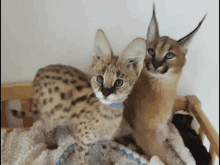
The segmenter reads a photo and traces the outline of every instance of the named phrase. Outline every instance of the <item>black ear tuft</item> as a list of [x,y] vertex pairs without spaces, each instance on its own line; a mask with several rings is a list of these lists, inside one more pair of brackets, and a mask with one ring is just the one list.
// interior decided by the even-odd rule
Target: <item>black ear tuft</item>
[[153,4],[153,12],[150,24],[148,28],[146,43],[148,44],[152,42],[156,39],[159,38],[160,35],[159,34],[158,22],[157,21],[155,11],[155,4]]
[[208,14],[206,14],[195,29],[190,33],[184,37],[177,41],[180,46],[182,52],[185,56],[187,54],[187,50],[188,46],[192,40],[194,36],[198,31],[201,26],[207,15]]

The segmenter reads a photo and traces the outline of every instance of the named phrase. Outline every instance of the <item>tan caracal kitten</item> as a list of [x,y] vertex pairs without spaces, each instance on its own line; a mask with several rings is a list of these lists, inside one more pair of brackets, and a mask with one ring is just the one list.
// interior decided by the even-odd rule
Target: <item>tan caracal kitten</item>
[[[103,149],[107,150],[107,158],[111,163],[110,145],[115,135],[118,131],[122,120],[124,107],[123,103],[127,98],[131,91],[142,70],[146,51],[145,39],[135,39],[127,46],[119,56],[114,56],[109,43],[104,33],[100,30],[97,30],[94,46],[94,51],[91,70],[91,82],[89,76],[78,70],[72,67],[63,65],[52,65],[39,69],[33,81],[33,93],[32,116],[38,114],[42,120],[46,123],[47,132],[50,132],[58,126],[69,126],[72,134],[75,140],[75,154],[78,155],[80,165],[88,164],[89,160],[83,160],[88,153],[91,145],[92,144],[99,141],[106,141],[106,145],[103,146]],[[15,116],[24,118],[27,114],[12,110],[12,114]],[[64,162],[65,160],[72,151],[70,151],[61,162]],[[52,141],[54,139],[48,139]]]
[[159,156],[162,161],[167,164],[167,149],[163,146],[166,139],[166,132],[163,134],[163,128],[168,125],[172,116],[172,109],[175,101],[177,84],[182,72],[183,67],[186,61],[187,47],[195,34],[199,29],[205,17],[203,19],[196,28],[189,34],[178,41],[174,40],[167,36],[160,37],[159,32],[158,25],[155,13],[155,9],[153,9],[153,15],[148,30],[146,43],[147,47],[147,51],[145,59],[145,65],[140,76],[135,85],[132,92],[126,101],[124,115],[134,132],[134,137],[137,143],[144,151],[147,155],[151,157],[155,155]]

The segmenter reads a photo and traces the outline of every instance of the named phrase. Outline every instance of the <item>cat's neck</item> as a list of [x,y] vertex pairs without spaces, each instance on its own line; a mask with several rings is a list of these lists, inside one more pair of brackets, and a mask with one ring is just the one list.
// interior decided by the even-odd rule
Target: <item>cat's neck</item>
[[153,77],[147,73],[146,72],[142,72],[135,86],[135,88],[133,92],[131,92],[135,95],[130,97],[133,99],[129,101],[136,100],[140,100],[138,104],[140,103],[142,108],[138,110],[147,108],[149,112],[150,110],[154,111],[155,108],[164,109],[169,115],[170,113],[176,97],[177,84],[181,75],[180,73],[171,75],[168,79],[162,79],[158,77]]
[[122,117],[123,112],[124,108],[124,107],[123,103],[113,104],[103,104],[100,100],[98,103],[98,108],[100,112],[101,115],[106,118],[110,119],[119,118],[117,117]]
[[134,108],[136,112],[132,112],[136,114],[135,120],[135,124],[141,122],[140,119],[143,119],[143,121],[149,121],[145,123],[143,123],[147,129],[156,130],[161,125],[162,125],[168,121],[172,115],[172,111],[176,96],[176,91],[177,85],[180,75],[176,75],[170,76],[174,78],[169,80],[169,83],[163,79],[156,78],[142,72],[135,87],[136,88],[133,92],[134,96],[131,96],[129,102],[132,102],[132,100],[137,100],[137,103],[130,106],[132,107],[131,111],[135,111],[133,110]]
[[[141,88],[143,89],[146,88],[146,92],[148,93],[150,92],[157,93],[157,95],[161,95],[166,94],[166,95],[170,93],[175,93],[176,95],[176,90],[179,79],[181,75],[181,73],[174,73],[167,75],[152,75],[151,73],[144,71],[146,72],[142,72],[138,80],[138,83],[136,83],[143,86]],[[142,91],[144,90],[140,90]]]

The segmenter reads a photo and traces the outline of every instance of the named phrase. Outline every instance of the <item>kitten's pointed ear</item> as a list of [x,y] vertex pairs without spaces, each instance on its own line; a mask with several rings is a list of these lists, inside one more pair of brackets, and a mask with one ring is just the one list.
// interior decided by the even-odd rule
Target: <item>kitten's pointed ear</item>
[[206,17],[207,14],[206,14],[195,29],[190,33],[186,36],[177,41],[177,42],[180,46],[181,51],[185,56],[187,53],[189,44],[190,44],[193,38],[201,26],[203,22]]
[[95,39],[94,44],[93,59],[92,64],[96,64],[98,61],[98,60],[102,59],[106,59],[107,58],[111,59],[112,53],[112,51],[108,40],[106,36],[102,30],[100,29],[98,30],[97,30]]
[[156,39],[159,38],[159,30],[157,21],[155,11],[155,4],[153,4],[153,13],[150,24],[148,28],[146,43],[148,44],[152,42]]
[[139,75],[140,74],[143,67],[143,63],[145,58],[146,52],[146,44],[144,39],[141,39],[139,38],[134,40],[129,44],[128,44],[119,57],[118,61],[122,62],[123,63],[129,68],[134,70],[137,75]]

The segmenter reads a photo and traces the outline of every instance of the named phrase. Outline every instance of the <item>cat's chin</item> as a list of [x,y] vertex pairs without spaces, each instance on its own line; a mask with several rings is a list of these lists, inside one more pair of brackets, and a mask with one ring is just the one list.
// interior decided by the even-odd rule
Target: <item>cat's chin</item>
[[109,95],[106,99],[100,91],[96,91],[98,92],[95,92],[96,97],[100,100],[100,102],[106,105],[109,105],[115,103],[119,103],[124,102],[125,99],[123,98],[118,97],[114,94]]
[[109,105],[113,103],[115,103],[111,101],[106,99],[99,99],[101,103],[106,104],[104,105]]
[[169,73],[167,72],[169,71],[164,72],[158,71],[147,71],[149,75],[153,77],[164,76]]
[[102,104],[109,105],[115,103],[120,103],[124,101],[116,100],[118,101],[113,101],[105,99],[99,99]]
[[170,68],[167,72],[163,74],[153,71],[154,72],[150,71],[147,71],[147,75],[153,78],[155,78],[163,82],[170,83],[171,83],[177,80],[178,76],[174,74],[173,75],[174,69],[172,68]]
[[147,71],[150,76],[155,77],[162,76],[166,74],[167,72],[166,70],[166,72],[152,71]]
[[160,68],[156,69],[158,70],[154,70],[146,68],[147,72],[151,74],[160,75],[161,74],[162,75],[166,74],[169,70],[169,68],[167,67],[162,67]]

